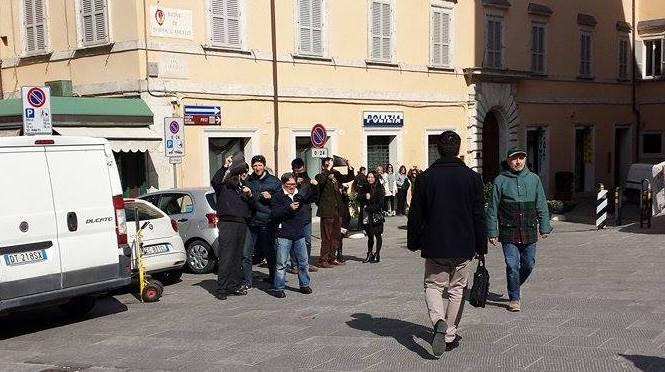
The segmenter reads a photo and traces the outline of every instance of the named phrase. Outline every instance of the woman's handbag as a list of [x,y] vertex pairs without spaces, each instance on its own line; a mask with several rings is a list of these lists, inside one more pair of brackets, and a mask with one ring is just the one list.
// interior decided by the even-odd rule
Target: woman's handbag
[[385,218],[382,211],[378,211],[380,212],[372,213],[371,214],[372,225],[377,225],[385,223]]
[[366,209],[363,209],[363,224],[368,225],[376,225],[385,223],[385,219],[382,211],[376,212],[367,212]]
[[489,273],[485,266],[485,262],[484,257],[479,260],[477,269],[474,275],[473,285],[471,291],[470,290],[469,302],[472,306],[476,307],[480,307],[484,308],[486,304],[488,296],[489,291],[490,279]]

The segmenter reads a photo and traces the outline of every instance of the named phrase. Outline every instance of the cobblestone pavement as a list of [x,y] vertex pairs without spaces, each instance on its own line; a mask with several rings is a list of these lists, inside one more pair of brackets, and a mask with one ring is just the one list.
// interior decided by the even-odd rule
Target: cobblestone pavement
[[[645,232],[633,227],[613,228],[598,232],[589,225],[556,222],[553,236],[539,244],[536,270],[523,289],[523,312],[516,314],[506,312],[505,276],[501,249],[491,248],[487,259],[491,275],[491,302],[484,310],[466,306],[460,330],[463,340],[460,347],[437,360],[430,356],[431,325],[427,318],[422,289],[423,260],[405,249],[405,231],[397,228],[406,222],[400,217],[388,219],[381,264],[362,264],[366,239],[346,240],[346,254],[352,256],[346,266],[313,273],[313,296],[291,291],[281,301],[256,288],[249,295],[220,302],[211,297],[215,286],[214,275],[185,275],[180,283],[167,287],[160,303],[141,304],[129,293],[101,299],[89,318],[77,322],[69,320],[56,310],[42,310],[0,318],[0,371],[84,370],[89,371],[144,370],[223,371],[267,371],[306,370],[329,371],[435,371],[665,371],[665,221],[656,221],[653,229]],[[297,287],[297,277],[289,274],[290,285]],[[313,240],[317,252],[319,240]]]

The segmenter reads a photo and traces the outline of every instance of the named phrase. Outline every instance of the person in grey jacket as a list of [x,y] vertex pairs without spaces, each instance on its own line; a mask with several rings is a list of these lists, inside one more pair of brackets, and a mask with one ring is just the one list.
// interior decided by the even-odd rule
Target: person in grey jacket
[[399,169],[396,182],[397,190],[397,204],[396,215],[406,215],[406,203],[407,193],[410,186],[410,182],[407,175],[407,169],[403,164]]
[[385,169],[385,173],[381,175],[383,179],[384,183],[385,201],[385,212],[387,216],[396,216],[395,207],[395,196],[397,192],[397,178],[394,172],[393,164],[387,164]]

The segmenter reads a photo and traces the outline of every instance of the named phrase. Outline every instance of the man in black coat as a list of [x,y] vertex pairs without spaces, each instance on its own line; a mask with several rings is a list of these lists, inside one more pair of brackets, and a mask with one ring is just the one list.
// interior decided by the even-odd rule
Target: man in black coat
[[[437,146],[440,158],[418,178],[418,186],[413,197],[408,219],[407,246],[412,251],[421,250],[421,256],[426,259],[424,284],[426,301],[430,318],[434,327],[434,336],[432,342],[433,353],[437,357],[458,346],[460,338],[457,334],[457,327],[461,318],[463,291],[466,286],[471,266],[471,260],[476,256],[482,257],[487,251],[487,233],[484,208],[483,183],[480,175],[469,168],[458,158],[461,139],[455,132],[445,131],[439,137]],[[448,287],[448,305],[444,306],[442,293]]]

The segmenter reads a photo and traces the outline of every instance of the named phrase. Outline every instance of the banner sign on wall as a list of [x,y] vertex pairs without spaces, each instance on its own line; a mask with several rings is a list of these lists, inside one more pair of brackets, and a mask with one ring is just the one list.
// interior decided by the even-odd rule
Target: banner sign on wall
[[363,111],[363,126],[370,127],[400,127],[404,125],[404,112],[380,111]]

